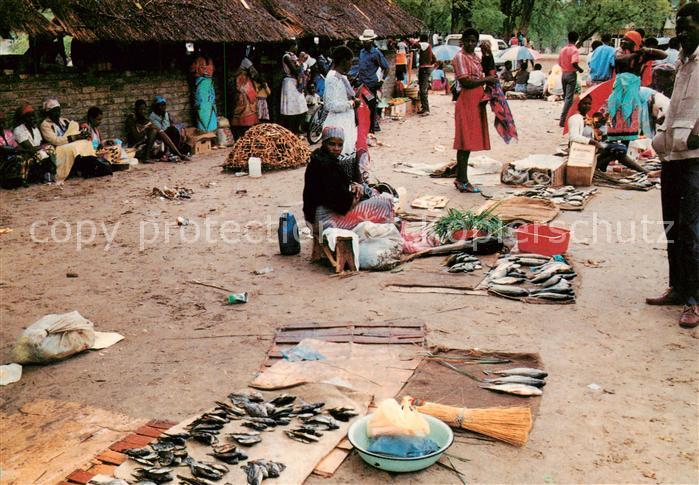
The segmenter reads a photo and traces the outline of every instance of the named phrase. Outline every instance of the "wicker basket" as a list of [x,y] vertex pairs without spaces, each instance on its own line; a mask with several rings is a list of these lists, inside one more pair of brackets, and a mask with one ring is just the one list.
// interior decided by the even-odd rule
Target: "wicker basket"
[[226,171],[247,171],[249,157],[259,157],[262,161],[262,171],[296,168],[305,165],[310,157],[311,151],[307,143],[296,136],[288,130],[276,124],[265,123],[251,127],[242,138],[236,141],[235,145],[223,167]]
[[405,89],[405,96],[411,99],[418,99],[419,97],[419,87],[417,86],[413,86]]

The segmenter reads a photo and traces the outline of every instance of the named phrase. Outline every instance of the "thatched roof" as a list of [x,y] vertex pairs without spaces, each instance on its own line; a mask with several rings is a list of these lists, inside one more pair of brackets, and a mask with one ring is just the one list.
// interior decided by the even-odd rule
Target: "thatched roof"
[[11,32],[21,32],[28,33],[32,35],[49,34],[53,34],[60,30],[45,17],[40,12],[31,0],[0,0],[0,37],[9,38]]
[[418,32],[422,26],[421,22],[403,11],[391,0],[263,0],[263,4],[272,15],[283,24],[290,34],[298,37],[311,36],[325,37],[336,40],[356,38],[366,29],[373,29],[380,38]]
[[270,14],[260,4],[258,0],[84,0],[76,3],[58,0],[46,0],[42,3],[49,5],[67,33],[80,41],[91,42],[100,40],[121,41],[168,41],[249,42],[280,41],[287,37],[286,33]]
[[60,0],[0,0],[1,4],[10,3],[17,6],[18,16],[11,16],[12,29],[34,34],[40,31],[41,24],[52,26],[38,12],[33,4],[52,10],[65,33],[83,42],[110,41],[150,41],[173,42],[192,41],[253,43],[262,42],[275,42],[294,37],[318,36],[336,40],[355,38],[365,29],[373,29],[382,37],[419,32],[422,25],[418,20],[404,12],[391,0],[82,0],[78,1]]

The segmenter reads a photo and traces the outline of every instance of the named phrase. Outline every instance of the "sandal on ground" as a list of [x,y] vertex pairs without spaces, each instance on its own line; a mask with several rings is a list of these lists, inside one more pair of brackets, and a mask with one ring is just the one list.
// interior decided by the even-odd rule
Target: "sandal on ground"
[[454,184],[457,190],[462,193],[478,193],[482,192],[478,188],[474,187],[471,183],[467,182],[463,182],[456,180],[455,179]]

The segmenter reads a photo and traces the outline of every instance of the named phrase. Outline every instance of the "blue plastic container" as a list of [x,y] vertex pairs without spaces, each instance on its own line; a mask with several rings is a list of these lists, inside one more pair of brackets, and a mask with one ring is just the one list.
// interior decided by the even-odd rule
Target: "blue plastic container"
[[280,253],[283,255],[296,255],[300,253],[301,247],[298,226],[295,218],[293,214],[289,212],[283,212],[280,217],[279,221],[278,234]]

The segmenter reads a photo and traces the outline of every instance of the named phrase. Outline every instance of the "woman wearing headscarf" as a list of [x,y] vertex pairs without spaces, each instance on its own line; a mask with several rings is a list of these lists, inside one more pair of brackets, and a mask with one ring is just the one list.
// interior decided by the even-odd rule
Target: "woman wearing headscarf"
[[213,80],[214,67],[213,60],[201,51],[191,66],[190,71],[194,78],[194,102],[196,117],[196,126],[199,130],[207,132],[215,131],[217,127],[217,119],[216,98]]
[[80,130],[78,123],[67,119],[61,116],[61,106],[56,98],[47,98],[42,105],[46,117],[40,124],[39,129],[44,140],[56,148],[56,181],[62,181],[68,177],[78,156],[95,156],[95,150],[90,140],[91,136],[89,132]]
[[642,37],[637,31],[630,31],[625,34],[621,44],[621,51],[616,54],[615,63],[616,77],[611,95],[608,101],[609,123],[607,139],[611,141],[628,141],[637,139],[642,128],[641,114],[643,103],[640,95],[641,81],[641,71],[645,63],[651,60],[662,59],[666,58],[666,53],[660,50],[642,47]]
[[55,172],[54,153],[54,148],[42,141],[42,137],[36,123],[35,111],[29,103],[24,102],[17,109],[15,113],[15,126],[13,131],[6,129],[4,120],[0,119],[0,145],[5,147],[2,151],[0,167],[0,185],[4,188],[13,188],[39,181],[49,182],[53,181]]
[[454,147],[457,151],[457,178],[454,185],[461,192],[480,192],[468,180],[467,172],[469,155],[473,151],[490,150],[490,144],[485,105],[487,101],[484,89],[485,85],[493,85],[497,83],[497,76],[493,75],[485,76],[479,57],[475,53],[475,49],[478,43],[479,33],[475,29],[469,28],[462,35],[463,48],[456,55],[452,62],[457,83],[458,96],[455,111],[455,134]]
[[258,94],[253,81],[255,74],[252,62],[245,57],[235,75],[235,106],[230,120],[236,138],[241,137],[250,127],[259,123],[257,99]]
[[326,78],[324,98],[324,106],[328,113],[327,117],[324,123],[324,127],[329,126],[342,127],[344,134],[344,142],[342,152],[343,156],[353,155],[356,151],[357,137],[357,129],[355,121],[355,109],[359,106],[359,102],[355,96],[353,90],[348,89],[349,83],[346,75],[351,66],[353,55],[352,51],[346,46],[339,46],[333,52],[333,65]]
[[344,144],[344,133],[342,128],[327,126],[323,130],[321,147],[313,152],[306,169],[303,196],[303,211],[307,223],[313,227],[315,232],[322,234],[323,230],[329,228],[352,229],[363,221],[381,223],[394,223],[393,199],[382,195],[367,198],[365,186],[355,180],[343,167],[339,160]]

